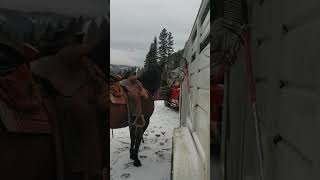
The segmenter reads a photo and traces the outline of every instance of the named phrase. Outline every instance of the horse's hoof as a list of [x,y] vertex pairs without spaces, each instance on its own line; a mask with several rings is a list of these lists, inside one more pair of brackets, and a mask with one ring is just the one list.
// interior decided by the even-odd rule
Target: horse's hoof
[[135,160],[133,164],[135,167],[140,167],[142,165],[140,161],[141,160]]

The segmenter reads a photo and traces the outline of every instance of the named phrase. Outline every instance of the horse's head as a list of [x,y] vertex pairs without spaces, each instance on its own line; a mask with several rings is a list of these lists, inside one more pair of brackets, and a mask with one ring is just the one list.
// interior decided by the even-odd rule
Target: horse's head
[[151,94],[154,95],[158,90],[160,88],[161,78],[162,71],[160,66],[157,64],[152,64],[154,65],[150,65],[146,70],[145,69],[142,73],[138,78],[138,79]]

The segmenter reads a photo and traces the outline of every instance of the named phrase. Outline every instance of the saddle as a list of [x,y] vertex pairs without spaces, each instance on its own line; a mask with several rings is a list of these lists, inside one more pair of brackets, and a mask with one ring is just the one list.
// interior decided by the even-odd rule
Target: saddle
[[110,91],[110,97],[111,103],[116,104],[128,105],[127,106],[130,114],[129,120],[131,116],[136,118],[132,124],[136,125],[138,127],[144,126],[144,122],[142,110],[142,101],[150,98],[150,96],[148,92],[139,81],[136,76],[131,76],[127,79],[123,79],[125,80],[111,82]]

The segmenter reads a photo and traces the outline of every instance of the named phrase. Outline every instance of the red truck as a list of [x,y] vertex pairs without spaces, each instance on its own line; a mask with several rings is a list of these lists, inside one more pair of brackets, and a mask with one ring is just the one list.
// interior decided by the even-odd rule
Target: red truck
[[179,108],[179,98],[180,90],[180,86],[181,85],[177,84],[175,85],[174,85],[169,89],[167,99],[164,100],[165,106],[169,107],[178,108]]

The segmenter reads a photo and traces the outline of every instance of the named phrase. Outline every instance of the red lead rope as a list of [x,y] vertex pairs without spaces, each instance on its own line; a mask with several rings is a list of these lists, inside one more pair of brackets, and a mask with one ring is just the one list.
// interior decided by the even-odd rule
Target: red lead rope
[[245,57],[246,70],[249,86],[250,95],[250,99],[252,107],[252,111],[254,120],[256,136],[258,154],[260,170],[260,180],[264,180],[264,173],[263,152],[262,140],[261,131],[257,112],[256,101],[256,86],[254,74],[253,69],[251,52],[250,41],[250,35],[249,31],[245,31],[242,37],[244,41]]
[[246,71],[249,83],[250,97],[251,103],[256,103],[256,88],[255,79],[253,71],[252,58],[250,44],[250,38],[249,31],[248,33],[247,31],[243,33],[244,45],[245,53],[245,57]]

